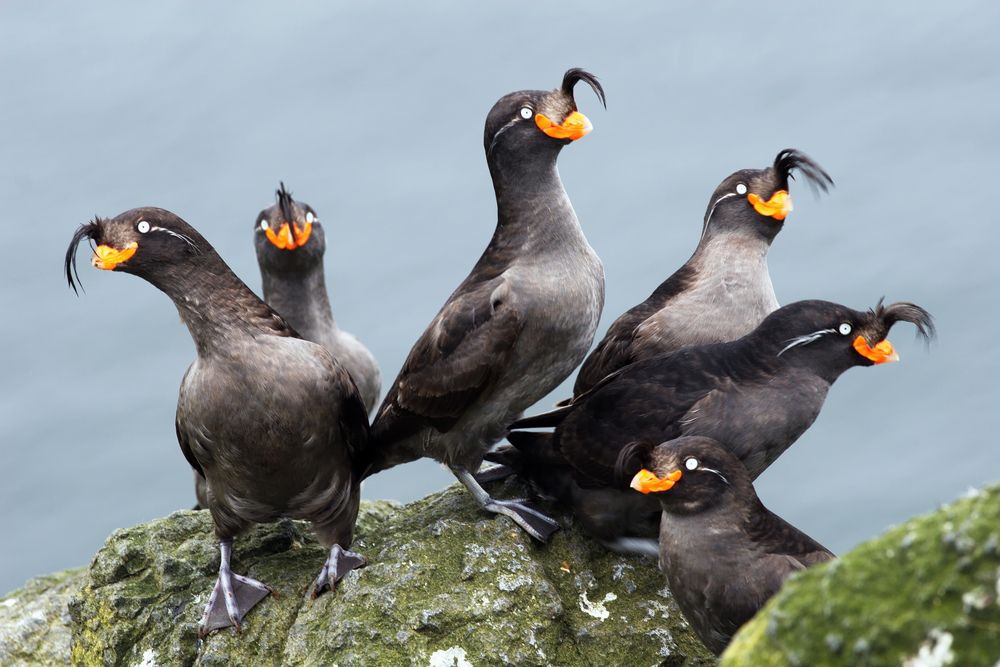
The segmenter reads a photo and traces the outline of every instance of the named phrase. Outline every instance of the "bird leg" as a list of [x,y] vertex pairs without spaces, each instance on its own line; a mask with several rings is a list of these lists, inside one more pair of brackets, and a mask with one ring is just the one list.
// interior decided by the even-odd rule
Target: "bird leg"
[[523,499],[511,500],[495,500],[485,491],[473,475],[465,467],[455,466],[450,466],[451,471],[457,478],[472,494],[483,510],[494,513],[503,514],[509,517],[526,532],[534,538],[544,543],[560,526],[556,521],[532,508],[528,507]]
[[650,538],[620,537],[613,540],[602,540],[603,545],[610,550],[619,553],[633,555],[651,556],[655,558],[659,558],[659,545],[657,540]]
[[329,555],[319,575],[315,581],[311,597],[315,599],[328,587],[332,590],[345,575],[352,570],[361,568],[367,565],[367,559],[362,555],[343,548],[336,543],[331,547]]
[[232,539],[220,541],[221,560],[218,578],[205,609],[199,628],[199,636],[203,638],[216,629],[233,626],[237,632],[241,630],[241,621],[252,608],[272,592],[268,586],[251,578],[231,573],[230,563]]

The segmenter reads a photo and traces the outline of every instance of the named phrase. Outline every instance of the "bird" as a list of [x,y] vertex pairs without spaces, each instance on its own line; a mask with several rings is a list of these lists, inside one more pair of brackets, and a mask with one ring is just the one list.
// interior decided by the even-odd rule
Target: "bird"
[[304,339],[323,345],[347,369],[358,388],[367,411],[371,413],[377,405],[381,384],[380,369],[373,355],[357,337],[340,329],[332,313],[324,279],[323,258],[326,248],[325,231],[314,209],[306,203],[295,201],[282,181],[276,193],[277,203],[259,212],[255,222],[254,244],[262,279],[264,301],[284,318]]
[[789,148],[779,152],[771,166],[760,170],[744,169],[731,174],[717,187],[710,199],[704,216],[702,235],[694,252],[687,262],[658,286],[646,300],[630,309],[616,319],[592,353],[586,358],[575,380],[573,394],[578,397],[612,372],[630,363],[674,351],[684,346],[730,341],[749,333],[770,313],[779,307],[768,270],[767,253],[793,206],[788,186],[796,171],[817,191],[828,191],[834,180],[817,163],[800,151]]
[[[935,336],[933,321],[928,311],[911,303],[878,304],[866,313],[827,301],[809,300],[792,303],[771,313],[750,333],[732,342],[691,346],[621,368],[566,406],[512,423],[508,439],[514,449],[498,449],[488,459],[509,465],[545,495],[553,496],[568,505],[586,530],[613,550],[654,555],[658,548],[649,537],[655,535],[659,512],[658,503],[623,490],[615,470],[637,470],[629,445],[642,441],[662,442],[686,435],[708,436],[720,442],[745,465],[754,480],[809,428],[820,412],[830,387],[843,372],[855,366],[871,366],[899,359],[886,335],[896,322],[911,322],[926,341]],[[551,432],[523,430],[554,426]]]
[[592,122],[577,109],[573,87],[583,80],[605,105],[604,89],[594,75],[576,67],[565,72],[560,88],[552,91],[527,90],[506,94],[492,107],[485,122],[484,149],[496,196],[498,219],[492,239],[467,278],[455,290],[414,345],[374,418],[367,475],[426,456],[445,464],[485,511],[506,515],[535,539],[545,541],[560,524],[519,500],[494,500],[474,477],[487,450],[505,436],[508,424],[567,377],[580,363],[592,343],[604,302],[604,267],[585,237],[555,165],[561,148],[591,132]]
[[659,534],[659,566],[678,605],[692,629],[711,651],[720,656],[737,630],[753,617],[789,576],[808,567],[836,558],[832,552],[763,506],[744,465],[717,441],[703,436],[683,436],[653,447],[643,442],[633,449],[644,465],[631,479],[629,487],[658,502],[662,512]]
[[347,371],[325,347],[302,339],[282,317],[258,298],[232,271],[204,237],[176,214],[161,208],[143,206],[110,218],[97,218],[77,228],[66,254],[64,270],[69,286],[77,292],[76,248],[85,238],[95,245],[92,263],[95,268],[137,275],[165,293],[174,303],[196,346],[196,358],[181,380],[175,424],[179,446],[189,465],[207,481],[205,499],[220,546],[220,571],[199,626],[201,636],[231,625],[238,631],[247,612],[272,591],[266,584],[230,571],[233,540],[251,525],[288,517],[308,520],[330,553],[312,588],[314,598],[367,560],[350,548],[360,500],[360,462],[368,441],[369,425],[363,402]]

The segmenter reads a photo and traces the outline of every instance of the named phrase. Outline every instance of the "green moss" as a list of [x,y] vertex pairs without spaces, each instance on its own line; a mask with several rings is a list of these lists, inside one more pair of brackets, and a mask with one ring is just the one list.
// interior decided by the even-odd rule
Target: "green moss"
[[832,563],[811,569],[790,580],[759,614],[741,630],[723,657],[723,666],[733,666],[842,665],[856,667],[903,664],[922,654],[952,655],[950,663],[916,661],[911,664],[949,664],[957,666],[996,665],[1000,659],[1000,488],[995,486],[958,501],[934,513],[914,519],[861,546]]
[[[279,594],[262,602],[245,618],[242,633],[216,632],[204,641],[197,639],[197,624],[216,577],[219,558],[208,513],[187,511],[112,534],[86,571],[79,573],[54,607],[63,610],[65,642],[53,647],[54,664],[103,665],[169,664],[174,665],[445,665],[445,656],[462,656],[472,665],[560,665],[583,664],[681,665],[715,664],[681,617],[653,561],[610,554],[571,528],[559,532],[548,546],[537,545],[507,520],[481,513],[463,488],[454,487],[403,507],[388,502],[362,503],[355,546],[372,564],[347,576],[335,592],[311,601],[309,589],[326,555],[304,522],[284,521],[257,527],[235,542],[233,569],[270,584]],[[501,497],[523,496],[524,490],[512,482],[494,491]]]

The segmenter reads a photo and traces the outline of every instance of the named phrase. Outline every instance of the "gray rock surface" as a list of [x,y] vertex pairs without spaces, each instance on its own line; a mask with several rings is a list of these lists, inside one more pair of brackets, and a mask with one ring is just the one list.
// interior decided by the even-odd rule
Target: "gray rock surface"
[[[274,586],[279,596],[266,599],[246,617],[242,634],[221,631],[200,642],[196,633],[199,617],[215,579],[219,559],[207,513],[185,511],[112,534],[89,567],[34,580],[0,601],[0,664],[167,665],[415,665],[477,667],[489,665],[714,665],[714,661],[687,627],[652,560],[610,554],[567,524],[546,547],[534,543],[509,521],[480,513],[464,490],[454,487],[403,507],[383,502],[363,503],[355,547],[370,559],[369,567],[349,574],[334,593],[309,600],[309,586],[323,563],[324,553],[303,522],[285,521],[257,527],[235,543],[233,568]],[[512,497],[524,491],[511,482],[495,490],[499,497]]]

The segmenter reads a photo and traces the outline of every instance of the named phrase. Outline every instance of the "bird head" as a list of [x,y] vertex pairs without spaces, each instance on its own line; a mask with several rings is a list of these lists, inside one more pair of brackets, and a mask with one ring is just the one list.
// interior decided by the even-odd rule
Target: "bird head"
[[603,88],[594,75],[579,68],[574,68],[566,71],[560,88],[552,91],[527,90],[511,93],[498,100],[487,116],[484,134],[484,143],[488,160],[492,162],[506,158],[520,160],[532,155],[556,155],[562,147],[588,134],[593,128],[588,118],[578,111],[574,95],[574,88],[577,82],[584,81],[594,90],[602,104],[606,106]]
[[665,509],[677,513],[691,513],[705,510],[722,502],[731,492],[746,487],[752,488],[745,466],[714,439],[700,436],[683,436],[654,446],[647,443],[635,443],[623,449],[618,462],[619,480],[627,480],[632,490],[645,494],[655,494]]
[[295,201],[282,182],[276,193],[276,203],[260,212],[255,221],[254,241],[259,264],[263,270],[281,271],[321,264],[325,248],[325,237],[323,229],[312,207],[302,202]]
[[205,239],[192,227],[173,213],[162,208],[146,207],[129,210],[113,218],[95,217],[93,221],[83,224],[76,231],[66,252],[64,270],[69,285],[75,292],[80,282],[76,261],[76,251],[80,242],[87,238],[93,249],[92,266],[103,270],[120,271],[137,275],[158,286],[167,276],[182,273],[195,262],[214,251]]
[[706,212],[703,233],[732,232],[760,236],[771,241],[782,228],[785,220],[793,208],[789,182],[794,179],[796,173],[800,174],[815,192],[826,192],[833,182],[830,176],[815,162],[804,154],[794,149],[786,149],[779,152],[771,166],[757,170],[747,169],[736,172],[725,179],[712,195]]
[[852,366],[869,366],[896,361],[900,358],[886,336],[896,322],[908,322],[915,325],[919,336],[928,341],[934,337],[935,329],[931,315],[924,309],[912,303],[903,302],[884,305],[882,300],[871,310],[864,312],[826,301],[813,300],[796,302],[771,313],[749,337],[753,337],[788,363],[807,366],[831,381]]

